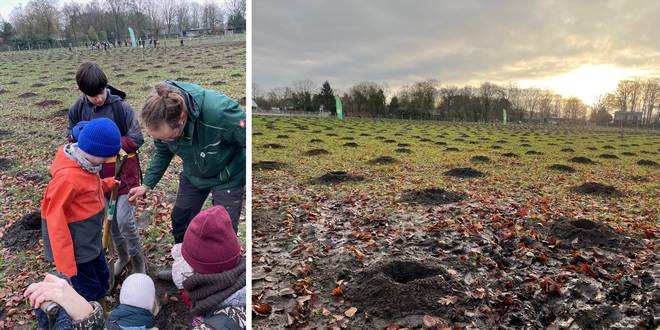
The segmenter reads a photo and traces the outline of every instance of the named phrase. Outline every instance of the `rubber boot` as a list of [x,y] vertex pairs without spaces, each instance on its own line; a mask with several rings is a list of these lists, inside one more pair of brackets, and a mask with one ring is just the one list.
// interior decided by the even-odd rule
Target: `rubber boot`
[[123,243],[123,244],[115,246],[117,251],[118,256],[118,260],[115,261],[113,269],[113,273],[115,276],[119,276],[126,265],[128,264],[129,260],[128,248],[127,243]]
[[146,273],[146,266],[144,258],[141,253],[137,253],[135,256],[130,257],[130,261],[132,269],[132,273]]

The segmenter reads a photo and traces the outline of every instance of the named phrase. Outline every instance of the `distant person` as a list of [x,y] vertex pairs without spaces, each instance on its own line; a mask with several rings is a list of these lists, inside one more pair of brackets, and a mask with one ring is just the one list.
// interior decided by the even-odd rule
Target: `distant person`
[[178,190],[171,217],[174,242],[181,243],[189,223],[194,216],[199,213],[207,197],[211,192],[213,205],[222,205],[230,215],[234,231],[238,232],[238,225],[245,194],[246,168],[245,111],[233,100],[218,91],[207,90],[196,84],[178,81],[164,81],[156,84],[154,89],[145,102],[141,112],[141,122],[154,140],[155,151],[144,176],[143,184],[130,190],[128,199],[134,203],[148,191],[154,189],[166,171],[175,155],[179,156],[183,162],[183,171],[180,175]]
[[[119,128],[121,139],[121,149],[127,153],[128,157],[123,165],[122,170],[116,208],[116,221],[112,221],[111,225],[112,239],[118,255],[118,259],[114,265],[113,274],[118,275],[129,262],[134,273],[144,273],[146,269],[139,235],[134,214],[134,206],[128,203],[128,193],[131,188],[140,186],[141,174],[139,158],[137,153],[144,141],[141,129],[134,111],[130,105],[124,101],[127,94],[109,85],[106,75],[96,63],[87,62],[80,66],[76,75],[76,82],[79,89],[83,94],[70,108],[68,114],[68,136],[71,141],[77,141],[76,131],[86,129],[85,122],[97,118],[107,118],[113,121]],[[116,154],[104,162],[100,173],[102,178],[114,177]],[[106,195],[106,202],[110,196]]]
[[184,47],[184,40],[182,37],[180,40],[180,46],[183,47]]
[[117,155],[121,147],[121,137],[117,125],[108,118],[99,118],[89,122],[79,135],[77,143],[69,143],[60,147],[51,166],[51,179],[46,188],[41,204],[42,230],[45,259],[54,263],[57,270],[70,279],[75,290],[88,301],[102,300],[107,295],[109,274],[101,242],[103,221],[105,216],[105,200],[98,197],[105,193],[109,193],[117,183],[112,176],[104,179],[99,176],[105,159]]

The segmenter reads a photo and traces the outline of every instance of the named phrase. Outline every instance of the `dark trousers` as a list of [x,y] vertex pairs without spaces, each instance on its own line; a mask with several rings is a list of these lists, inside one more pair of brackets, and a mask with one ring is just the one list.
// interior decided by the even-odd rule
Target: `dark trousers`
[[103,251],[101,252],[97,258],[91,261],[85,263],[77,264],[77,275],[71,278],[71,283],[76,292],[86,299],[88,301],[95,301],[105,297],[108,290],[109,282],[109,271]]
[[185,176],[180,174],[178,190],[174,207],[171,215],[172,223],[172,233],[174,237],[175,243],[182,243],[185,232],[192,218],[200,212],[203,205],[209,194],[212,193],[212,202],[214,206],[219,205],[224,207],[230,215],[234,231],[238,233],[238,226],[240,215],[245,197],[245,186],[238,187],[231,189],[199,189],[193,186]]

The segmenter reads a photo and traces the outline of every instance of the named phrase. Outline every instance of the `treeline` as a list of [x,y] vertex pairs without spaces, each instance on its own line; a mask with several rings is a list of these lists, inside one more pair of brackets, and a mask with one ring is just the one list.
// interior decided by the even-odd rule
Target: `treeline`
[[62,3],[50,0],[29,0],[26,4],[14,7],[8,19],[0,23],[0,42],[12,44],[19,46],[28,43],[32,45],[51,45],[56,42],[62,42],[78,44],[86,42],[107,42],[111,43],[123,41],[128,38],[128,27],[133,27],[137,38],[158,38],[164,36],[183,36],[185,31],[196,28],[208,29],[213,33],[223,33],[228,27],[238,33],[245,32],[246,0],[228,0],[224,2],[207,0],[203,3],[189,0],[97,0],[85,3],[73,1]]
[[[502,121],[504,109],[509,121],[542,122],[552,120],[577,124],[589,122],[606,125],[614,120],[613,113],[617,111],[641,112],[641,121],[635,124],[648,125],[660,122],[660,82],[654,79],[644,80],[621,80],[613,93],[602,95],[594,104],[588,105],[576,97],[564,97],[549,90],[532,87],[522,88],[514,84],[501,85],[485,82],[478,86],[441,85],[437,80],[427,80],[406,85],[393,92],[388,94],[388,85],[371,82],[363,82],[353,86],[343,93],[334,92],[327,81],[321,88],[314,90],[314,84],[308,80],[294,82],[291,86],[274,88],[266,93],[254,87],[255,102],[263,109],[271,109],[317,111],[321,109],[322,95],[340,94],[344,111],[348,116],[406,118],[423,118],[453,121],[466,121],[489,122]],[[334,106],[327,106],[323,108],[334,112]]]

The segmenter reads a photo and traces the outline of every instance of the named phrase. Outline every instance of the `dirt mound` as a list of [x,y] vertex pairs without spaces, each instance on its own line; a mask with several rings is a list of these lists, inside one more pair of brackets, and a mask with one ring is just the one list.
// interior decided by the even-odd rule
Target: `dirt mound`
[[258,162],[253,164],[253,169],[258,170],[272,170],[285,168],[288,166],[284,163],[273,161],[260,161]]
[[5,89],[1,89],[0,87],[0,94],[4,94],[9,92],[9,91]]
[[48,107],[54,105],[58,105],[62,104],[62,102],[58,100],[55,100],[47,99],[40,102],[34,104],[41,107]]
[[594,151],[599,149],[596,147],[591,146],[586,148],[589,150],[590,150]]
[[574,149],[570,148],[564,148],[559,151],[563,152],[574,152]]
[[502,147],[498,145],[495,145],[491,146],[491,149],[501,149]]
[[120,73],[114,76],[118,78],[126,77],[126,74]]
[[400,153],[412,153],[412,150],[411,149],[403,148],[402,148],[395,149],[395,152]]
[[610,227],[604,224],[584,219],[578,219],[560,218],[549,226],[549,233],[561,241],[561,246],[569,248],[574,244],[582,248],[593,246],[608,248],[618,248],[621,244],[621,236]]
[[619,159],[619,157],[615,155],[611,154],[601,154],[597,157],[605,159]]
[[576,172],[575,168],[572,167],[567,165],[559,164],[554,164],[552,165],[547,167],[548,169],[568,173],[574,173]]
[[287,139],[290,137],[287,135],[277,135],[276,138],[281,139]]
[[39,95],[33,92],[25,92],[27,93],[23,93],[19,95],[19,98],[26,98],[38,96]]
[[312,139],[308,142],[313,143],[320,143],[324,142],[323,140],[319,139]]
[[41,83],[36,83],[34,84],[33,84],[29,87],[35,88],[47,86],[45,84]]
[[519,158],[519,156],[517,154],[510,152],[506,153],[503,153],[502,156],[510,158]]
[[410,147],[411,145],[407,143],[401,143],[397,144],[397,146],[402,148],[406,147]]
[[271,143],[270,144],[266,144],[262,145],[263,148],[278,149],[282,149],[287,147],[284,146],[279,144]]
[[530,150],[525,153],[527,155],[543,155],[543,153],[542,152],[538,152],[534,150]]
[[601,148],[606,149],[612,150],[616,148],[610,145],[606,145]]
[[408,190],[404,191],[400,199],[401,202],[405,202],[428,205],[438,205],[454,203],[466,198],[466,194],[453,192],[437,188],[429,188],[422,190]]
[[54,88],[49,89],[49,92],[58,92],[70,90],[68,88],[60,87],[56,87]]
[[226,83],[226,82],[221,80],[217,81],[215,81],[210,84],[216,86],[225,85]]
[[136,83],[131,81],[125,81],[120,84],[123,86],[129,86],[136,85]]
[[482,163],[490,162],[490,158],[489,158],[485,156],[477,155],[478,156],[474,156],[469,159],[473,162],[484,162]]
[[444,172],[444,175],[449,176],[461,178],[468,178],[483,177],[485,174],[482,172],[472,168],[468,167],[464,168],[455,168],[448,171]]
[[344,171],[331,171],[312,181],[323,184],[333,184],[345,182],[359,182],[364,180],[364,176],[355,176]]
[[37,210],[24,216],[9,227],[2,238],[3,245],[13,251],[21,251],[30,250],[36,247],[41,236],[41,215],[39,210]]
[[5,158],[0,157],[0,171],[3,171],[10,167],[13,163],[13,162],[11,159]]
[[358,144],[353,142],[350,142],[348,143],[343,144],[344,147],[356,148],[360,146]]
[[588,158],[579,156],[580,157],[574,157],[568,160],[570,162],[582,164],[595,164],[595,162]]
[[136,73],[143,72],[147,72],[148,70],[144,68],[139,68],[135,70]]
[[[188,308],[181,298],[180,292],[172,281],[157,280],[153,274],[148,274],[153,278],[156,291],[156,295],[159,299],[160,303],[160,310],[158,314],[155,318],[155,324],[154,326],[160,329],[169,329],[178,330],[187,329],[192,322],[192,316]],[[177,297],[176,301],[171,299],[173,297]]]
[[455,147],[449,147],[445,149],[445,151],[454,152],[459,151],[459,149]]
[[447,145],[447,143],[442,141],[437,141],[439,142],[435,142],[435,145]]
[[625,156],[637,156],[637,154],[633,152],[622,152],[621,154]]
[[437,315],[442,312],[443,306],[437,302],[459,284],[452,281],[443,268],[437,266],[438,262],[434,260],[419,261],[403,259],[376,263],[356,275],[354,285],[346,290],[346,296],[358,309],[372,315],[386,319],[394,319],[411,315],[419,315],[428,314]]
[[396,140],[387,139],[382,141],[385,143],[396,143]]
[[329,154],[331,153],[324,149],[312,149],[305,152],[304,155],[309,156],[315,156]]
[[613,186],[600,183],[596,182],[586,182],[579,186],[572,187],[571,190],[577,193],[594,195],[607,196],[617,197],[623,195],[618,189]]
[[652,160],[648,160],[644,159],[642,160],[638,160],[640,161],[636,162],[637,165],[653,167],[660,167],[660,164]]
[[398,163],[399,162],[396,158],[389,156],[383,156],[376,158],[369,161],[368,163],[374,165],[381,165]]
[[188,77],[177,77],[176,80],[181,81],[189,81],[192,80]]

